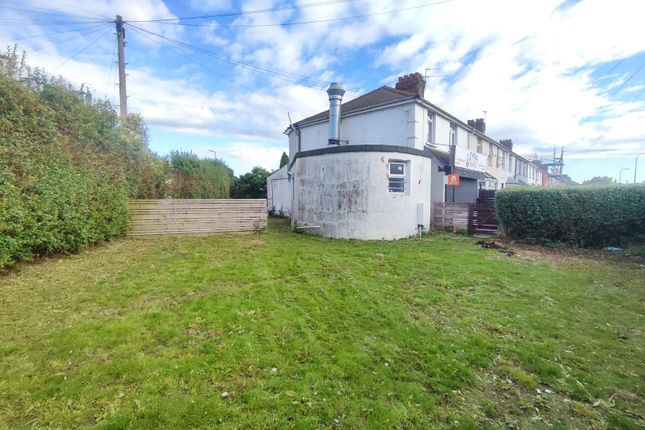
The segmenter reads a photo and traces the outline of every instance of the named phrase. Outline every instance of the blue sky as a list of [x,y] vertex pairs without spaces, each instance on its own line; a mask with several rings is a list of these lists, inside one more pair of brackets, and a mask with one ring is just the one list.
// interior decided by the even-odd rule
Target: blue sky
[[[618,178],[621,168],[623,180],[633,181],[634,156],[645,151],[645,29],[640,20],[645,14],[645,2],[634,0],[604,1],[424,0],[345,0],[253,1],[211,0],[172,1],[150,0],[97,0],[90,2],[71,0],[4,0],[0,5],[0,41],[26,49],[29,63],[66,77],[77,85],[88,83],[98,97],[106,97],[117,103],[114,32],[109,20],[119,13],[126,21],[129,111],[141,113],[149,126],[151,148],[162,155],[173,149],[190,150],[200,155],[221,157],[240,175],[255,165],[276,169],[281,153],[288,148],[284,132],[290,114],[294,121],[325,109],[328,101],[324,90],[330,81],[342,81],[349,90],[345,100],[382,85],[394,85],[398,76],[416,71],[429,74],[425,98],[464,120],[482,116],[486,110],[488,134],[495,139],[513,138],[516,151],[523,155],[548,154],[564,145],[565,172],[578,182],[598,175]],[[645,159],[643,155],[637,181],[645,181]],[[209,15],[199,19],[176,19]]]

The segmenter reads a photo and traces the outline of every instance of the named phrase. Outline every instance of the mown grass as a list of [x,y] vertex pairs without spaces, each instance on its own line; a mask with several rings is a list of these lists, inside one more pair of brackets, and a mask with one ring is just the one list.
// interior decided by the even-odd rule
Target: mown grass
[[290,233],[274,220],[268,234],[125,239],[66,258],[53,258],[22,267],[0,279],[0,426],[7,428],[98,428],[102,429],[217,428],[263,429],[270,428],[424,429],[429,428],[643,428],[645,421],[643,348],[645,265],[519,250],[513,257],[476,246],[472,238],[444,235],[390,242],[339,241]]

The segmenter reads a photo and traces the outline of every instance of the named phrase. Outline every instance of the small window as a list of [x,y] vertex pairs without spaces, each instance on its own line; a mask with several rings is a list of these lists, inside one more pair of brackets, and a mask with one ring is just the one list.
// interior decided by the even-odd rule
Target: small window
[[457,128],[456,124],[450,124],[450,128],[449,145],[451,146],[455,146],[457,143]]
[[435,130],[434,124],[435,120],[435,116],[433,112],[428,112],[428,128],[427,141],[428,143],[432,143],[434,142]]
[[398,161],[391,161],[389,165],[388,186],[389,192],[396,193],[406,193],[406,163]]
[[391,163],[390,164],[390,174],[393,175],[404,175],[405,172],[404,163],[393,162]]
[[483,149],[483,145],[482,138],[478,138],[477,143],[477,149],[476,147],[477,153],[482,154]]

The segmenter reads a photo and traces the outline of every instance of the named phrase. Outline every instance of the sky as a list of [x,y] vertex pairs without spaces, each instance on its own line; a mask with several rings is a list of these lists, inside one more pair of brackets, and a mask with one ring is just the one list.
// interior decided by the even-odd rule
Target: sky
[[[348,89],[344,102],[385,84],[393,87],[399,76],[417,71],[427,76],[425,98],[464,121],[486,115],[488,135],[495,139],[512,139],[516,153],[546,157],[564,147],[564,172],[578,182],[602,175],[633,183],[636,153],[645,152],[645,9],[643,0],[444,0],[317,0],[279,1],[187,0],[183,1],[141,0],[3,0],[0,4],[0,42],[26,51],[28,64],[65,77],[74,84],[90,86],[96,97],[107,98],[118,106],[115,17],[119,13],[126,22],[126,45],[128,112],[141,113],[149,128],[151,150],[163,155],[172,150],[191,151],[203,157],[220,157],[239,175],[258,165],[270,170],[277,169],[282,152],[289,149],[283,133],[289,123],[327,109],[328,101],[325,91],[330,82],[339,81]],[[637,182],[645,181],[645,154],[640,159]]]

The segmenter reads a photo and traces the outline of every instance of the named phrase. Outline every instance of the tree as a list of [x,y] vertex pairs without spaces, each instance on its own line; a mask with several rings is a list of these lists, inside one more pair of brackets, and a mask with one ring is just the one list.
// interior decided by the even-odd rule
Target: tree
[[281,155],[280,163],[279,167],[281,168],[289,163],[289,158],[285,151],[284,153],[283,151],[282,157]]
[[599,176],[595,177],[591,178],[593,179],[583,181],[582,185],[603,185],[614,184],[614,180],[610,177],[604,176],[601,177]]
[[235,179],[232,195],[233,198],[267,198],[267,186],[266,179],[270,172],[263,168],[256,165],[250,172],[240,176]]
[[172,179],[170,187],[170,193],[171,197],[176,198],[192,199],[197,198],[205,199],[214,198],[230,198],[231,178],[230,170],[223,160],[215,159],[203,159],[192,153],[193,152],[171,151],[169,162],[172,173]]

